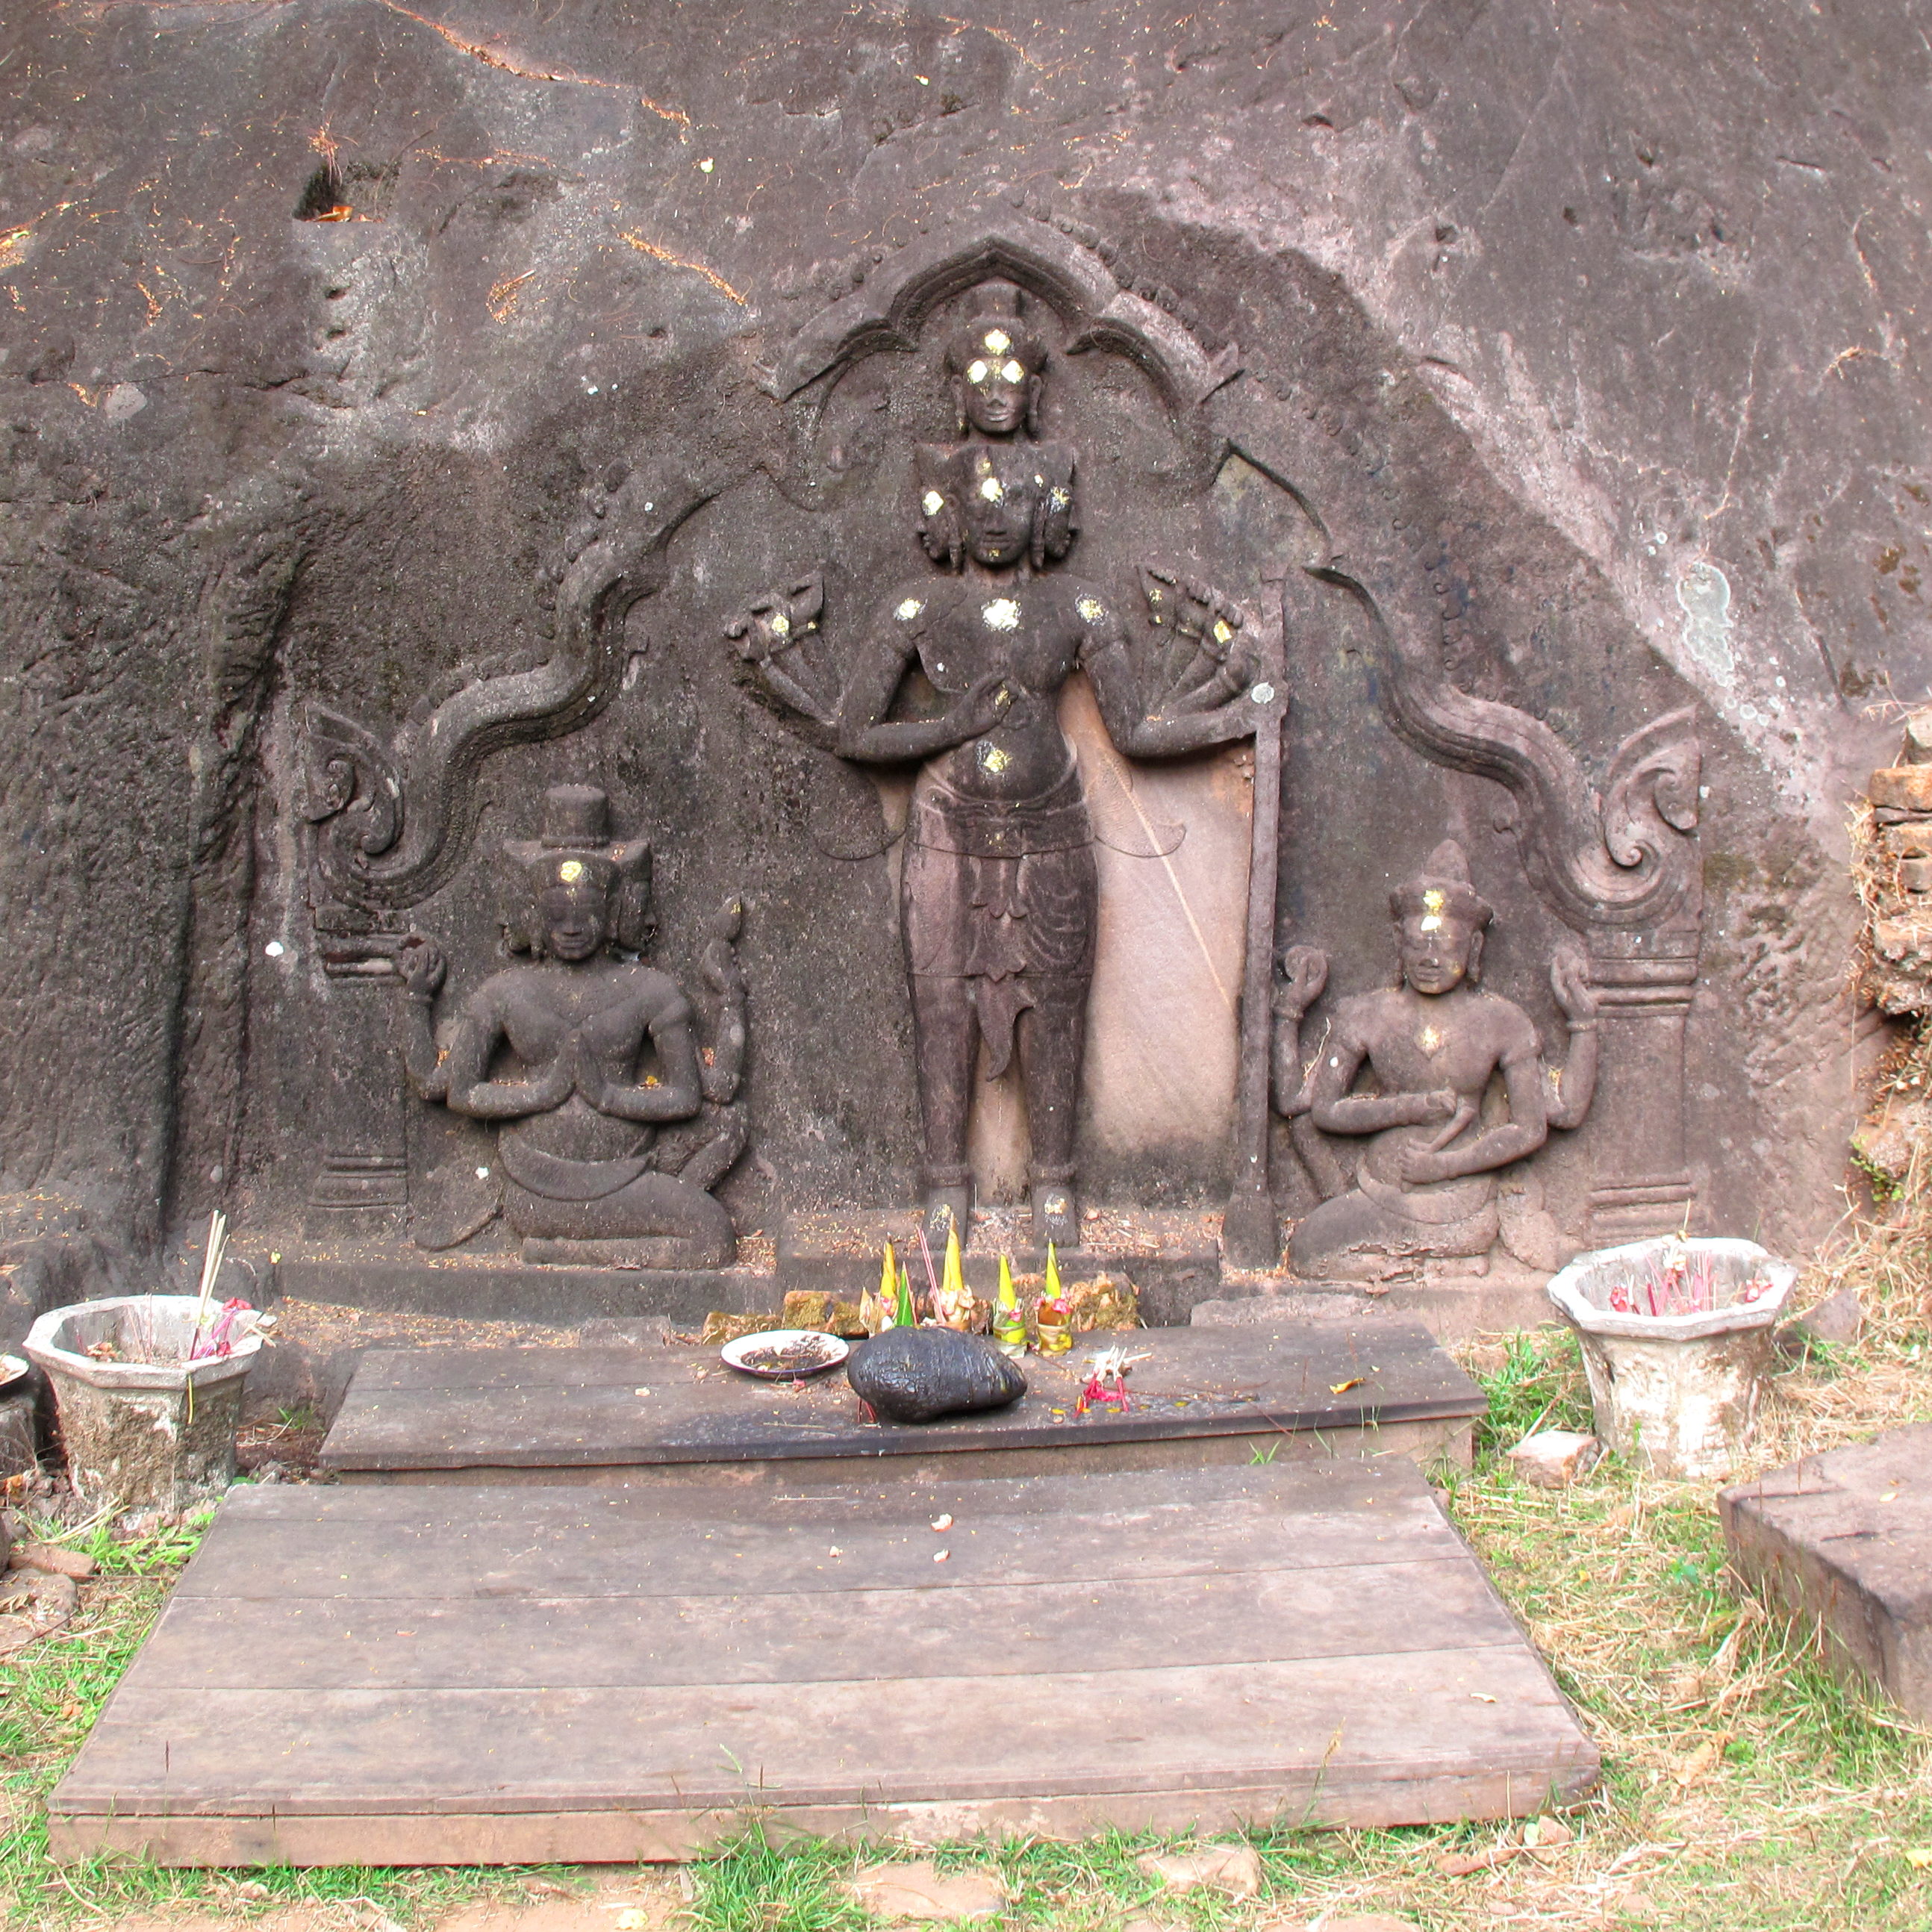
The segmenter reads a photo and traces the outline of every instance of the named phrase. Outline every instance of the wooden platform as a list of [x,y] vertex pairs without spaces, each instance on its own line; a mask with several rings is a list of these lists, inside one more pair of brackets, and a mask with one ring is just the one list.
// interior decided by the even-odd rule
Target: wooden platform
[[1554,1684],[1412,1462],[1397,1458],[1208,1470],[767,1490],[268,1487],[235,1490],[49,1807],[56,1857],[137,1852],[171,1864],[584,1862],[682,1858],[758,1816],[769,1829],[942,1840],[986,1831],[1058,1833],[1280,1821],[1366,1826],[1522,1814],[1583,1795],[1598,1760]]
[[[918,1481],[1099,1468],[1196,1466],[1281,1455],[1398,1453],[1466,1462],[1482,1393],[1417,1322],[1376,1318],[1354,1324],[1313,1322],[1273,1330],[1170,1328],[1084,1337],[1062,1358],[1027,1358],[1029,1394],[1009,1410],[914,1427],[863,1424],[842,1370],[794,1385],[761,1382],[724,1366],[715,1351],[686,1346],[608,1348],[373,1351],[364,1356],[322,1452],[322,1466],[348,1480],[634,1482],[667,1480],[780,1483],[836,1479],[871,1462],[896,1478]],[[1096,1348],[1124,1342],[1148,1358],[1132,1371],[1133,1408],[1078,1413],[1078,1397]]]

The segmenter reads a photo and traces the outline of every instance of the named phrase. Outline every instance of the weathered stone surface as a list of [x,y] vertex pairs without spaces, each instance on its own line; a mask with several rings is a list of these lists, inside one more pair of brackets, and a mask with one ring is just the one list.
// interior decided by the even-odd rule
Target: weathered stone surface
[[1027,1380],[1019,1367],[985,1337],[938,1328],[900,1328],[889,1330],[856,1346],[847,1361],[846,1374],[853,1390],[885,1420],[922,1424],[946,1416],[1006,1407],[1026,1393]]
[[1601,1454],[1601,1445],[1595,1436],[1568,1430],[1544,1430],[1526,1438],[1509,1452],[1510,1463],[1522,1479],[1534,1486],[1550,1488],[1564,1487],[1587,1474]]
[[940,1874],[928,1860],[868,1864],[859,1869],[849,1882],[851,1895],[868,1912],[887,1922],[938,1922],[978,1920],[998,1916],[1005,1910],[1008,1895],[996,1877],[984,1872],[963,1871]]
[[[1120,0],[1030,18],[747,2],[713,10],[409,9],[309,0],[244,17],[13,9],[0,33],[9,93],[0,121],[0,478],[9,506],[0,591],[0,892],[9,1029],[0,1046],[0,1182],[72,1200],[94,1240],[144,1262],[218,1201],[260,1228],[308,1222],[325,1119],[369,1119],[368,1222],[393,1227],[408,1178],[488,1166],[485,1130],[328,1072],[350,1047],[383,1061],[383,934],[317,930],[313,844],[381,838],[376,788],[333,802],[330,765],[418,768],[440,706],[556,665],[559,588],[614,520],[641,557],[596,701],[470,740],[443,795],[412,789],[398,838],[448,818],[460,860],[420,904],[475,989],[498,934],[486,863],[548,783],[593,776],[657,844],[664,970],[691,988],[704,916],[742,884],[756,1036],[746,1075],[752,1150],[718,1190],[746,1233],[784,1208],[910,1199],[920,1151],[896,902],[905,773],[872,785],[746,697],[722,629],[750,592],[823,556],[836,612],[924,566],[904,517],[907,451],[951,433],[934,356],[946,315],[775,398],[799,341],[838,302],[1000,227],[1052,261],[1098,264],[1115,334],[1054,346],[1090,508],[1082,569],[1124,577],[1154,540],[1202,567],[1251,557],[1244,601],[1271,614],[1307,560],[1345,555],[1377,598],[1418,604],[1445,686],[1538,719],[1574,749],[1580,794],[1600,793],[1631,733],[1694,708],[1706,893],[1702,951],[1684,983],[1686,1166],[1704,1214],[1788,1249],[1828,1222],[1848,1114],[1853,1022],[1839,989],[1857,914],[1842,875],[1844,802],[1892,748],[1871,694],[1925,687],[1928,395],[1916,332],[1932,167],[1916,135],[1931,56],[1897,9],[1816,16],[1765,5],[1568,16],[1398,0],[1293,20],[1255,0],[1190,16]],[[1157,772],[1115,770],[1074,680],[1067,725],[1088,765],[1102,879],[1080,1172],[1090,1198],[1201,1204],[1226,1196],[1241,894],[1230,885],[1252,778],[1238,750]],[[1382,895],[1451,825],[1499,914],[1488,981],[1558,1040],[1543,966],[1565,922],[1530,884],[1494,772],[1430,760],[1386,723],[1375,624],[1319,585],[1291,644],[1279,934],[1330,949],[1338,1000],[1382,980]],[[1204,446],[1246,450],[1204,494],[1166,401],[1118,343],[1123,318],[1189,339]],[[1618,1119],[1607,1078],[1598,1118],[1538,1160],[1557,1225],[1579,1228]],[[975,1166],[1021,1185],[1012,1082],[975,1102]],[[318,707],[367,734],[316,758]]]
[[1797,1317],[1792,1325],[1802,1334],[1818,1341],[1838,1345],[1856,1342],[1863,1330],[1863,1311],[1856,1288],[1847,1286],[1838,1290]]
[[1159,1879],[1169,1890],[1180,1892],[1204,1888],[1220,1891],[1235,1898],[1253,1898],[1260,1888],[1262,1872],[1258,1856],[1252,1845],[1211,1845],[1192,1853],[1144,1854],[1136,1861],[1139,1869],[1148,1876]]
[[1720,1493],[1718,1502],[1732,1565],[1767,1604],[1789,1615],[1816,1621],[1825,1637],[1823,1654],[1840,1677],[1875,1684],[1916,1718],[1932,1720],[1932,1425],[1920,1424],[1887,1432],[1869,1443],[1812,1456]]

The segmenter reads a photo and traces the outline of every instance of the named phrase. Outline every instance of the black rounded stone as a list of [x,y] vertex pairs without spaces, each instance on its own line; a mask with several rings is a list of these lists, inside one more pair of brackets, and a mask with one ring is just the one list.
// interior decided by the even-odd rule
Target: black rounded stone
[[921,1424],[949,1415],[1006,1407],[1025,1394],[1027,1382],[1018,1366],[986,1338],[941,1328],[890,1329],[854,1348],[845,1366],[850,1385],[884,1420]]

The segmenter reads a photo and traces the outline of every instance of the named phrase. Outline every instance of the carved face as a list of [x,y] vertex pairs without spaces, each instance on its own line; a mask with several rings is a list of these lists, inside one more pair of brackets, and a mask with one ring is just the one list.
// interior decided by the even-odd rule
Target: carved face
[[1036,409],[1042,378],[1016,356],[1003,331],[989,331],[988,341],[997,339],[1001,347],[982,346],[956,375],[953,388],[959,418],[984,434],[998,436],[1009,435],[1028,420],[1030,412]]
[[556,882],[542,892],[538,903],[540,922],[544,936],[544,950],[550,956],[570,963],[593,957],[604,946],[608,932],[609,906],[603,886],[587,874],[573,882]]
[[1031,469],[1022,465],[990,464],[982,468],[976,466],[968,477],[960,511],[969,554],[982,565],[996,568],[1017,563],[1028,555],[1030,545],[1035,506],[1039,493]]
[[1400,957],[1403,977],[1414,990],[1426,995],[1439,995],[1452,991],[1479,968],[1483,936],[1479,924],[1452,910],[1422,910],[1407,914],[1399,922]]

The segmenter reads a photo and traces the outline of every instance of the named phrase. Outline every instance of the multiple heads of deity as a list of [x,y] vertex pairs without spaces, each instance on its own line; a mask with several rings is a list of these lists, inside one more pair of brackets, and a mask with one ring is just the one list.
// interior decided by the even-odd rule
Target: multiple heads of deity
[[1455,841],[1444,841],[1430,855],[1420,874],[1390,893],[1390,911],[1396,925],[1402,977],[1415,992],[1432,996],[1450,993],[1466,980],[1472,986],[1479,983],[1485,934],[1494,914],[1492,907],[1473,890],[1466,856]]
[[1045,343],[1024,327],[1021,320],[1021,292],[1008,282],[989,282],[980,286],[973,316],[948,341],[944,365],[954,401],[958,434],[962,440],[971,431],[994,438],[1006,438],[1023,425],[1030,437],[1038,439],[1047,351]]
[[610,835],[608,798],[601,789],[562,784],[546,791],[542,829],[536,840],[506,842],[504,851],[523,874],[522,890],[508,896],[515,912],[506,924],[506,938],[511,950],[573,964],[589,959],[608,949],[632,954],[641,950],[650,938],[651,849],[648,839],[614,840]]
[[921,539],[934,561],[957,571],[970,562],[994,571],[1029,566],[1036,570],[1066,554],[1073,540],[1073,451],[1067,446],[1039,441],[1047,352],[1044,342],[1022,324],[1019,290],[997,281],[978,290],[974,316],[949,341],[944,364],[953,396],[959,442],[951,446],[922,446],[917,463]]

